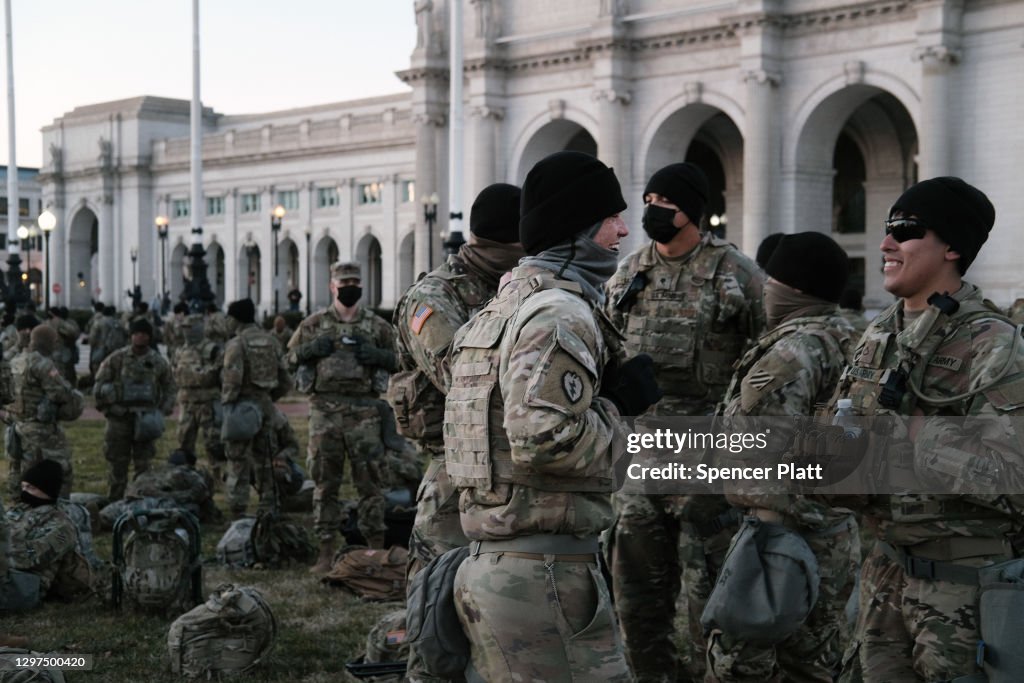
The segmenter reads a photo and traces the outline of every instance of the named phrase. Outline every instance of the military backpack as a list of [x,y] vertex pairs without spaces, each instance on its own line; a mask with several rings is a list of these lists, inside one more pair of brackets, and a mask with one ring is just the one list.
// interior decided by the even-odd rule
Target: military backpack
[[20,648],[6,647],[0,647],[0,683],[63,683],[67,680],[60,669],[29,668],[13,669],[14,657],[45,657],[47,653],[42,653]]
[[254,567],[258,564],[265,568],[283,567],[293,563],[306,565],[315,558],[315,549],[306,528],[288,521],[278,514],[270,512],[261,512],[256,518],[248,517],[237,520],[231,525],[217,544],[216,554],[219,562],[229,566],[244,568]]
[[322,581],[331,585],[342,587],[366,600],[393,601],[405,600],[406,591],[406,568],[408,560],[408,550],[399,546],[392,546],[389,550],[345,547],[334,559],[334,563],[329,573],[323,577]]

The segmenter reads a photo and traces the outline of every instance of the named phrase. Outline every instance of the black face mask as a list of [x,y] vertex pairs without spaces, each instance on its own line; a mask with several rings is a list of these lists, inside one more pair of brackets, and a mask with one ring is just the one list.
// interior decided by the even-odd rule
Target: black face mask
[[34,508],[44,505],[53,504],[53,500],[39,498],[25,491],[23,489],[20,493],[20,501]]
[[674,209],[657,206],[653,204],[646,204],[642,218],[642,226],[646,234],[658,243],[667,244],[679,233],[680,229],[673,225],[674,216],[678,212]]
[[358,286],[349,285],[338,288],[337,293],[338,302],[347,307],[351,307],[357,303],[361,297],[362,293],[362,289]]

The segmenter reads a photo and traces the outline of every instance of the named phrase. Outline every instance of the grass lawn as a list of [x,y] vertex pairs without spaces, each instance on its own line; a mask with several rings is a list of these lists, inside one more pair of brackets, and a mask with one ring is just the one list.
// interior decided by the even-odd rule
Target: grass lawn
[[[342,590],[326,587],[308,574],[305,567],[282,570],[229,570],[214,563],[204,564],[205,594],[223,583],[253,586],[265,596],[279,623],[277,643],[269,659],[245,676],[245,680],[292,682],[356,681],[344,671],[344,663],[361,655],[366,634],[383,614],[397,607],[396,603],[365,603]],[[68,681],[92,680],[110,683],[156,683],[183,680],[169,671],[166,637],[172,618],[136,615],[130,612],[118,613],[95,597],[80,604],[50,604],[27,614],[3,615],[0,631],[30,637],[33,650],[66,654],[93,654],[96,658],[93,672],[67,672]],[[106,494],[106,463],[102,456],[103,421],[81,420],[65,426],[74,448],[75,490]],[[203,557],[210,563],[216,544],[228,524],[204,526],[202,530]],[[158,458],[164,458],[174,446],[175,421],[168,421],[167,429],[158,446]],[[99,556],[110,559],[111,534],[102,532],[94,538]],[[304,454],[307,437],[307,418],[291,418]],[[310,514],[291,515],[311,528]],[[3,465],[0,483],[6,493],[7,468]],[[354,490],[347,484],[341,495],[346,498],[354,497]],[[221,492],[216,497],[219,508],[227,509]],[[255,511],[255,493],[251,501],[251,512]]]

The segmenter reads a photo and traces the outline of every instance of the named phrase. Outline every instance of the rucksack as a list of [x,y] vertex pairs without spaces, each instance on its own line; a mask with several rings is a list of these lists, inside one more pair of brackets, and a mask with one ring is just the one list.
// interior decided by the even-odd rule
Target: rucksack
[[198,506],[191,504],[183,504],[172,498],[166,497],[148,497],[129,500],[120,500],[112,502],[102,508],[99,513],[99,525],[101,530],[112,530],[115,523],[126,513],[140,514],[150,511],[175,510],[183,510],[197,516],[199,511]]
[[126,512],[115,523],[113,533],[113,580],[112,595],[115,608],[126,602],[135,609],[146,611],[179,612],[200,602],[202,594],[202,570],[200,562],[200,534],[199,525],[194,516],[183,509]]
[[219,563],[235,567],[248,568],[259,564],[266,568],[278,568],[294,564],[309,564],[315,557],[316,551],[305,527],[287,521],[279,515],[271,512],[262,512],[256,518],[248,517],[234,521],[217,544],[216,552]]
[[58,499],[57,506],[72,520],[77,532],[76,551],[86,559],[93,570],[99,570],[105,567],[106,563],[97,556],[93,543],[91,513],[84,505],[65,499]]
[[61,669],[41,669],[29,668],[17,670],[12,668],[8,670],[7,666],[13,666],[14,658],[19,656],[32,657],[45,657],[47,653],[41,653],[21,648],[5,647],[0,647],[0,660],[4,660],[4,666],[0,666],[0,683],[65,683],[66,679]]
[[404,681],[409,653],[409,647],[406,637],[406,611],[404,607],[384,615],[370,631],[367,636],[363,656],[353,661],[346,662],[346,671],[356,678],[370,678],[377,682]]
[[212,593],[207,601],[177,618],[169,629],[168,642],[171,670],[189,678],[216,677],[220,674],[238,674],[249,670],[270,653],[276,640],[277,622],[267,602],[255,588],[222,584]]
[[470,661],[470,644],[457,615],[454,599],[454,581],[457,570],[469,555],[469,546],[462,546],[451,550],[437,557],[415,575],[410,586],[407,608],[407,639],[415,648],[424,670],[435,676],[442,678],[460,679]]
[[408,550],[399,546],[393,546],[387,550],[349,547],[342,550],[336,556],[330,572],[321,579],[324,583],[345,588],[365,600],[396,601],[404,600],[406,592],[406,568],[408,560]]

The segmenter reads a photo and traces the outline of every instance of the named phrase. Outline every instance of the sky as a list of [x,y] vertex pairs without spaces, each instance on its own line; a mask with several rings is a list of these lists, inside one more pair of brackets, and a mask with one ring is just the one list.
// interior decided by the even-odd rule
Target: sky
[[[225,114],[255,113],[401,92],[408,89],[393,73],[408,67],[416,35],[412,0],[200,0],[201,94],[203,105]],[[10,0],[12,13],[17,165],[38,168],[43,160],[41,128],[77,106],[144,95],[190,99],[192,90],[192,0]],[[0,164],[9,164],[6,88],[7,61],[5,44],[0,51],[5,100],[0,108]]]

